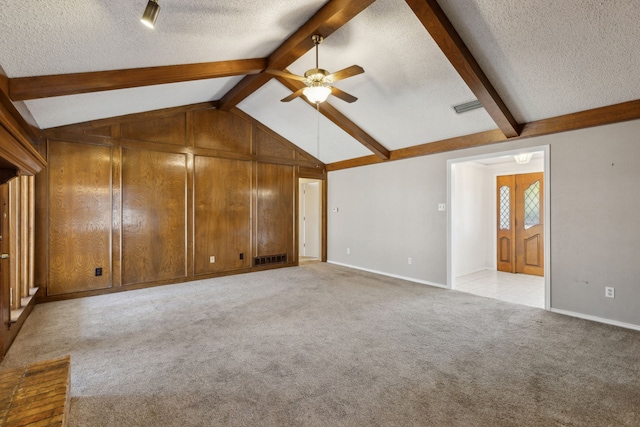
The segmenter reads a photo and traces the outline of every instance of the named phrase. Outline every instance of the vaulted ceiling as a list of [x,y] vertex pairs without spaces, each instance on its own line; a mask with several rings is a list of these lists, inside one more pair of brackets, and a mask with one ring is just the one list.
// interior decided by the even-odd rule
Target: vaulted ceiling
[[[264,1],[158,0],[161,10],[155,29],[149,30],[138,21],[148,0],[62,0],[46,2],[7,0],[0,11],[0,66],[4,70],[7,92],[24,119],[42,129],[146,111],[210,101],[220,109],[239,108],[329,165],[369,163],[436,151],[623,120],[640,118],[640,53],[638,49],[640,2],[633,0],[527,0],[332,0]],[[360,99],[351,105],[331,96],[318,112],[301,98],[286,104],[279,101],[300,86],[263,72],[269,67],[301,74],[315,65],[312,34],[326,37],[320,48],[320,67],[334,72],[357,63],[366,73],[334,83],[338,87]],[[451,106],[479,98],[484,108],[457,115]]]

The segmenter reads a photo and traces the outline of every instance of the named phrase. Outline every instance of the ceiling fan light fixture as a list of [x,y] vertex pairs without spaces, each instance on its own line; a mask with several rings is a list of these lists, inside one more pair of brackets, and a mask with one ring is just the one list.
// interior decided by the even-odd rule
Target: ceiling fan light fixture
[[531,160],[532,154],[533,153],[520,153],[516,155],[514,155],[514,159],[517,164],[527,164]]
[[160,10],[160,6],[158,5],[157,0],[149,0],[146,7],[142,17],[141,22],[146,26],[152,29],[154,28]]
[[318,104],[324,102],[328,97],[331,93],[331,89],[329,87],[319,86],[313,86],[311,87],[306,87],[303,91],[303,93],[309,101],[309,102]]

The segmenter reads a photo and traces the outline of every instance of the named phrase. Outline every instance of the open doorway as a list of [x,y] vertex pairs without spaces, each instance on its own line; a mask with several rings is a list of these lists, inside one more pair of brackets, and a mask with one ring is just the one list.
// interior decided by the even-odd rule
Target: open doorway
[[[544,225],[540,239],[540,264],[545,266],[536,274],[499,271],[500,258],[501,242],[505,242],[504,233],[504,220],[500,225],[500,196],[498,182],[507,175],[541,174],[547,187],[549,182],[549,147],[545,146],[500,153],[448,160],[448,202],[449,206],[448,239],[448,284],[450,288],[483,296],[546,309],[550,308],[549,289],[549,193],[548,188],[540,192],[539,208],[540,221]],[[515,155],[526,154],[524,162],[516,163]]]
[[322,260],[322,209],[323,181],[318,179],[299,178],[299,246],[298,244],[299,251],[298,256],[299,262],[318,261]]

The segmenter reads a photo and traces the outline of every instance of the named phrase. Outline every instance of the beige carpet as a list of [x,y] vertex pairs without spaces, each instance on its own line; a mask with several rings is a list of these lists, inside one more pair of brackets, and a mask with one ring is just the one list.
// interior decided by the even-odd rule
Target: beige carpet
[[34,310],[1,366],[5,368],[69,354],[72,361],[71,426],[561,426],[640,426],[640,333],[458,292],[443,290],[322,263],[311,263],[304,266],[40,305]]

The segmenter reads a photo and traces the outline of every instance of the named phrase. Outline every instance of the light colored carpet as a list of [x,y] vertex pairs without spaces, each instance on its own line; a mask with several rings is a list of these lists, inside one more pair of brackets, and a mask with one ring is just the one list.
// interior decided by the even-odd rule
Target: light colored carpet
[[6,368],[70,354],[72,363],[71,426],[528,426],[640,426],[640,333],[454,291],[448,291],[322,263],[310,263],[303,266],[39,305],[35,308],[0,367]]

